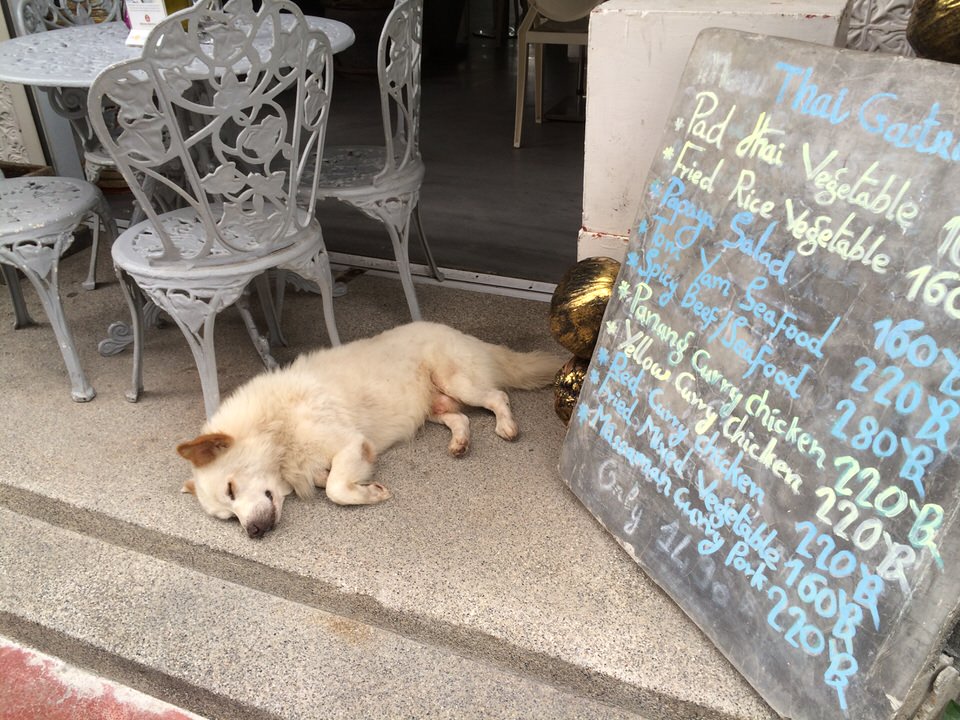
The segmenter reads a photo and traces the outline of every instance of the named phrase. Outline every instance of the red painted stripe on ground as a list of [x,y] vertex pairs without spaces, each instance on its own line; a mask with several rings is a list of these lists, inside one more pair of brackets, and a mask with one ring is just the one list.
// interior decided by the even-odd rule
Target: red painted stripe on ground
[[59,660],[0,637],[0,720],[201,720],[197,716],[134,690],[70,666]]

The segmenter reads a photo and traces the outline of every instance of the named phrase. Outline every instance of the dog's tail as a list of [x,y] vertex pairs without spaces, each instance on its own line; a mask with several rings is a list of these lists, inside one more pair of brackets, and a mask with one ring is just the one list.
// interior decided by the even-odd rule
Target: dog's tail
[[530,390],[544,387],[552,383],[555,376],[564,361],[557,356],[544,351],[518,352],[501,345],[492,346],[492,356],[500,375],[499,379],[503,387]]

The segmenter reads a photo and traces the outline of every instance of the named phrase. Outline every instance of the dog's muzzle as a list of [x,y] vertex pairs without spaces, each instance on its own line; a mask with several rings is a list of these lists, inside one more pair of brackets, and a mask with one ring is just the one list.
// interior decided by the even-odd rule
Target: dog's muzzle
[[247,521],[245,528],[249,538],[260,538],[275,527],[276,519],[275,508],[271,505],[251,516]]

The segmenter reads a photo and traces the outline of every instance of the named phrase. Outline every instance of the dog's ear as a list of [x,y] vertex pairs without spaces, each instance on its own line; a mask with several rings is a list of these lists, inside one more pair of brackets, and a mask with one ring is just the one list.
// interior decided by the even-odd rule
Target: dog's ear
[[177,448],[177,452],[184,458],[188,460],[196,467],[202,467],[213,461],[223,452],[233,445],[234,439],[229,435],[219,433],[203,434],[192,440],[180,444]]
[[185,482],[181,489],[181,493],[187,493],[191,494],[196,495],[196,491],[195,484],[192,478]]

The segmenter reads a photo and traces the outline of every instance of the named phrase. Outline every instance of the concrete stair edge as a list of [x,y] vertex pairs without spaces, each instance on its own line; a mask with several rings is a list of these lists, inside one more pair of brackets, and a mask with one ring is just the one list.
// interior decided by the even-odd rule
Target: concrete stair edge
[[0,633],[180,707],[209,717],[259,720],[326,717],[476,717],[639,718],[637,714],[510,671],[367,624],[251,588],[2,508],[0,512],[0,566],[6,569],[0,592]]
[[185,709],[207,718],[242,718],[246,720],[282,720],[279,716],[265,712],[158,671],[148,665],[108,652],[102,648],[45,625],[27,620],[11,612],[0,610],[0,634],[32,649],[54,657],[72,666],[145,694],[176,707]]
[[[528,682],[542,684],[588,701],[621,708],[624,713],[642,713],[648,718],[725,720],[727,716],[675,697],[668,697],[621,681],[548,654],[510,645],[501,639],[432,618],[414,616],[385,608],[369,595],[350,594],[310,577],[297,575],[121,520],[100,512],[79,507],[20,488],[0,483],[0,507],[47,525],[156,560],[174,564],[183,569],[356,622],[524,679]],[[188,687],[181,682],[158,677],[155,672],[64,634],[8,613],[0,616],[0,631],[6,626],[15,637],[78,664],[109,669],[106,674],[155,696],[160,689],[171,696],[167,701],[190,708],[219,707],[232,709],[226,716],[258,718],[275,717],[216,693]],[[184,704],[178,697],[191,697],[191,704]],[[143,687],[129,682],[135,678]]]

